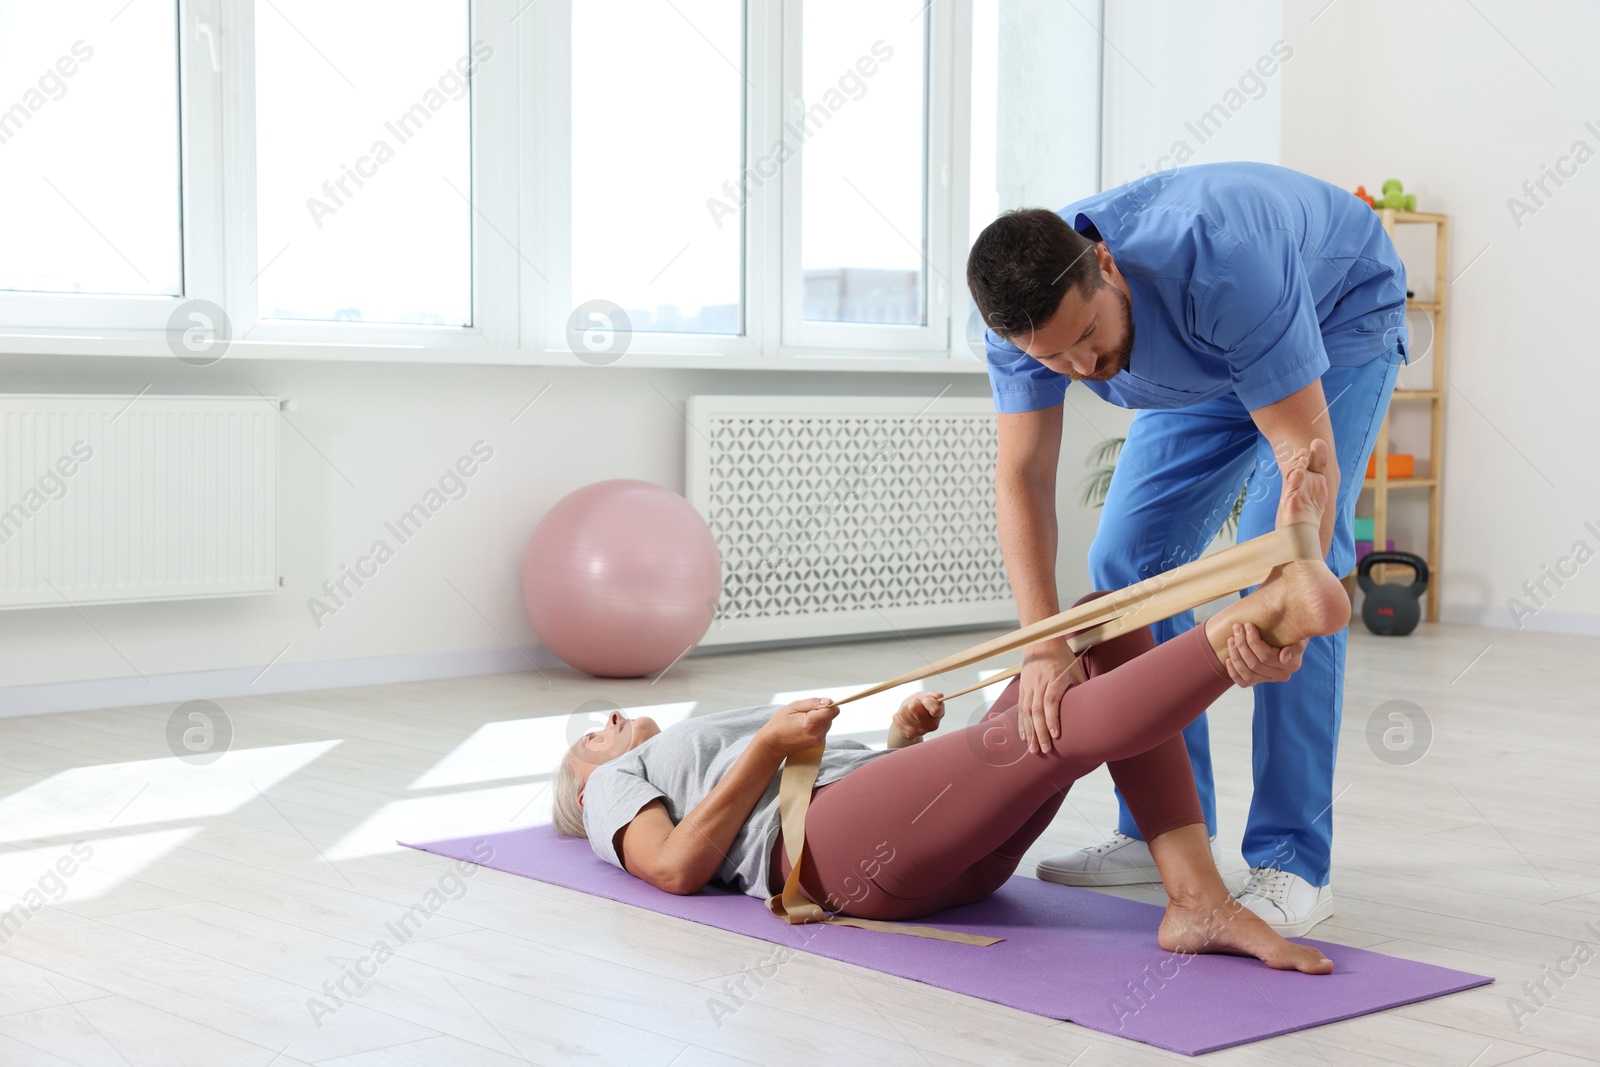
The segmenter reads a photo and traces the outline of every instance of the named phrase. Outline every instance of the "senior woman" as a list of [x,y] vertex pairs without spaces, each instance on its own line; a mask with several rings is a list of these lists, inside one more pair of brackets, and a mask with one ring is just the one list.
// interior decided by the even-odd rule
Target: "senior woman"
[[[1163,950],[1252,955],[1274,968],[1326,974],[1333,966],[1317,949],[1288,942],[1230,896],[1214,864],[1181,731],[1229,687],[1283,679],[1298,667],[1309,637],[1334,632],[1349,621],[1349,604],[1341,585],[1321,559],[1284,564],[1259,588],[1185,634],[1158,646],[1144,627],[1087,650],[1082,659],[1086,677],[1061,698],[1060,736],[1047,750],[1031,750],[1019,731],[1015,679],[979,723],[926,742],[944,712],[940,693],[914,693],[897,710],[890,738],[906,745],[880,752],[844,738],[826,743],[807,819],[802,887],[811,899],[838,913],[871,919],[908,920],[991,895],[1013,874],[1025,851],[1047,827],[1074,781],[1106,762],[1152,850],[1170,900],[1157,937]],[[692,717],[663,731],[649,717],[616,714],[573,746],[557,769],[554,814],[560,832],[587,837],[599,857],[670,893],[689,894],[714,881],[763,899],[779,891],[790,871],[777,814],[778,773],[786,756],[823,743],[838,708],[824,697]],[[1327,501],[1326,446],[1318,440],[1289,463],[1277,523],[1319,522]]]

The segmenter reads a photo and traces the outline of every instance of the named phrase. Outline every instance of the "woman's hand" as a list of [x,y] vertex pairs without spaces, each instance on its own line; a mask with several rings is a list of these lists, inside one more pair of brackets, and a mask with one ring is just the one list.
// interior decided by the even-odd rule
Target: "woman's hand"
[[1027,744],[1031,753],[1049,751],[1052,739],[1060,736],[1061,700],[1067,689],[1086,680],[1081,659],[1070,650],[1064,639],[1053,639],[1028,646],[1024,653],[1023,670],[1020,677],[1018,726],[1021,738]]
[[839,709],[830,698],[812,697],[794,701],[776,711],[758,732],[757,737],[782,757],[823,744],[833,719],[839,714]]
[[1299,668],[1308,647],[1308,638],[1280,648],[1275,648],[1264,641],[1254,624],[1245,623],[1234,627],[1228,639],[1228,655],[1225,666],[1231,679],[1239,687],[1250,687],[1263,682],[1284,681]]
[[[944,712],[943,693],[917,692],[907,697],[898,708],[892,720],[890,731],[891,741],[896,733],[903,739],[903,744],[916,743],[925,734],[935,731],[939,728]],[[897,744],[889,747],[902,747]]]

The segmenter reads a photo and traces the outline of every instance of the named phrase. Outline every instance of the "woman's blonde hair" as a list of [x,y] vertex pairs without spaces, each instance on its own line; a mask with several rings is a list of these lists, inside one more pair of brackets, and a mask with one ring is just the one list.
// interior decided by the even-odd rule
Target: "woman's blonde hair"
[[552,820],[557,831],[566,836],[580,838],[587,837],[581,806],[578,799],[582,784],[569,750],[562,758],[554,773]]

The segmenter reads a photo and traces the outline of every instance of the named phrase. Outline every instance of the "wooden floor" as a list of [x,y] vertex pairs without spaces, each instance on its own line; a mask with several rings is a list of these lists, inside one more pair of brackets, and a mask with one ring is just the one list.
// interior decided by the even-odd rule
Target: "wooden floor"
[[[565,670],[219,701],[233,730],[229,752],[205,766],[177,760],[169,747],[170,705],[0,720],[0,912],[20,904],[0,939],[0,1065],[402,1065],[607,1063],[657,1065],[765,1064],[1152,1063],[1181,1056],[814,956],[792,960],[733,1015],[714,1022],[709,1006],[728,976],[762,965],[769,944],[487,870],[458,881],[439,858],[394,846],[393,840],[492,831],[548,817],[547,772],[586,700],[650,708],[659,720],[864,685],[975,642],[972,633],[683,659],[657,681],[600,681]],[[1513,1017],[1527,982],[1575,965],[1574,947],[1600,945],[1600,642],[1586,638],[1429,626],[1406,640],[1352,636],[1336,799],[1335,914],[1316,937],[1497,976],[1496,985],[1211,1055],[1205,1062],[1556,1067],[1600,1058],[1600,946],[1531,1015]],[[1239,876],[1238,844],[1249,794],[1249,696],[1234,690],[1212,712],[1226,870]],[[1102,840],[1115,815],[1104,771],[1081,784],[1030,858]],[[839,730],[882,742],[883,704],[842,715]],[[430,898],[439,907],[413,939],[400,944],[389,925]],[[1410,735],[1388,713],[1416,706],[1428,717],[1432,740]],[[964,724],[980,706],[978,694],[952,704],[951,721]],[[1373,714],[1381,717],[1377,749],[1367,739]],[[399,946],[375,965],[377,943]]]

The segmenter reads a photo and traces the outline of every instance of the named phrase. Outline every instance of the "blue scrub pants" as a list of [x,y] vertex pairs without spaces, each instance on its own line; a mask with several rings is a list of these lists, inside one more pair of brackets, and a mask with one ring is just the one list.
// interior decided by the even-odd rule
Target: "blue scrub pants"
[[[1282,483],[1277,458],[1236,396],[1231,394],[1185,408],[1140,410],[1133,419],[1113,477],[1088,562],[1093,588],[1117,589],[1198,558],[1215,537],[1243,486],[1247,492],[1237,537],[1242,541],[1273,530]],[[1347,631],[1312,638],[1301,668],[1287,681],[1254,686],[1253,753],[1254,793],[1243,841],[1243,854],[1250,866],[1283,868],[1318,886],[1329,883],[1334,771],[1342,708]],[[1361,367],[1333,366],[1321,377],[1340,473],[1336,524],[1326,563],[1341,578],[1354,568],[1354,509],[1404,354],[1405,330],[1401,327],[1386,331],[1345,330],[1322,337],[1329,356],[1367,352],[1373,357]],[[1209,834],[1216,834],[1215,795],[1206,716],[1202,716],[1183,731]],[[1158,644],[1193,628],[1195,621],[1191,611],[1152,625]],[[1119,792],[1119,831],[1137,839],[1141,834]]]

